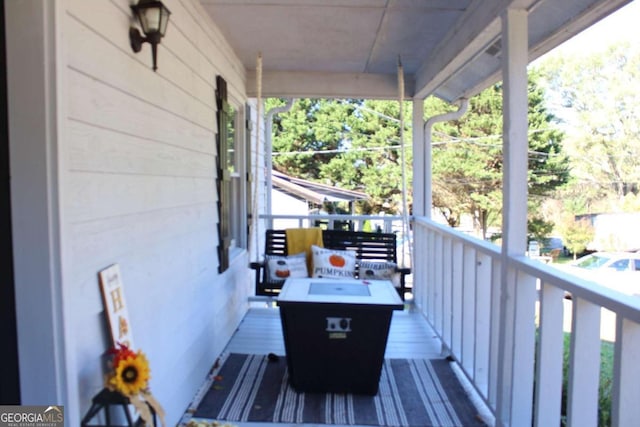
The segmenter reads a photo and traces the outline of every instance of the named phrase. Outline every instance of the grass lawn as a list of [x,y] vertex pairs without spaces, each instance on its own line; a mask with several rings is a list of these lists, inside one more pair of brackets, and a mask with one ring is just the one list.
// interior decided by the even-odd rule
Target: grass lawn
[[566,256],[562,255],[560,255],[554,260],[553,264],[565,264],[570,263],[574,261],[573,255]]

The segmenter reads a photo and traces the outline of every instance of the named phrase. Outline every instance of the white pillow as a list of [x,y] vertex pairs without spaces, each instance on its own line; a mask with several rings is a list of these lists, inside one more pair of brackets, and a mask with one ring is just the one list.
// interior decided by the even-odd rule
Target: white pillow
[[265,275],[268,282],[276,282],[284,280],[288,278],[302,278],[309,277],[306,260],[306,253],[303,252],[298,254],[288,256],[270,255],[265,255]]
[[359,278],[365,280],[390,280],[395,287],[400,287],[400,273],[396,271],[397,269],[397,264],[392,262],[376,261],[368,261],[364,260],[359,262]]
[[338,250],[323,248],[313,245],[311,247],[313,259],[313,268],[312,277],[319,278],[354,278],[356,271],[356,252],[347,250]]

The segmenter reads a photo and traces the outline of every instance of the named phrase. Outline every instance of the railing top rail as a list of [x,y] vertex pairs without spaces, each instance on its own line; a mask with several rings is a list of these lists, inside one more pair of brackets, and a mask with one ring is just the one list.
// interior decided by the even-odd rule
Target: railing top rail
[[304,219],[321,220],[325,219],[330,220],[340,220],[349,221],[368,220],[399,221],[403,220],[403,216],[389,215],[361,215],[339,214],[307,214],[309,215],[301,214],[298,215],[294,214],[262,214],[258,216],[261,219]]
[[636,297],[632,297],[619,291],[603,286],[597,283],[577,276],[550,265],[547,265],[524,256],[510,257],[510,262],[516,264],[518,269],[536,277],[540,278],[542,282],[554,285],[570,293],[575,297],[582,299],[617,313],[630,320],[640,323],[640,298]]
[[531,276],[538,278],[544,283],[550,284],[570,293],[574,297],[582,299],[612,311],[635,322],[640,323],[640,298],[630,296],[620,292],[579,277],[554,267],[529,258],[524,255],[518,256],[509,256],[503,255],[500,247],[453,229],[445,225],[436,223],[425,217],[415,217],[415,223],[441,234],[450,235],[462,241],[464,245],[470,246],[481,252],[500,259],[519,271],[523,271]]
[[452,235],[457,239],[463,241],[465,245],[471,246],[484,253],[495,256],[500,256],[501,252],[500,247],[494,244],[477,238],[454,229],[448,226],[432,221],[425,217],[414,217],[414,223],[421,225],[434,230],[439,233]]

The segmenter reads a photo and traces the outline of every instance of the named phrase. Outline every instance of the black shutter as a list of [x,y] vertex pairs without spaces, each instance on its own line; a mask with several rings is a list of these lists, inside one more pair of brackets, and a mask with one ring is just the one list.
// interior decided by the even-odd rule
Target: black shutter
[[252,192],[254,188],[251,172],[252,168],[251,160],[252,158],[252,133],[251,110],[250,104],[246,104],[245,109],[245,131],[246,139],[245,156],[246,188],[246,201],[247,223],[247,247],[249,247],[249,240],[251,237],[251,232],[253,221],[253,217]]
[[216,76],[216,85],[217,121],[218,131],[216,139],[217,157],[217,185],[218,201],[217,205],[218,211],[218,230],[219,242],[218,246],[219,266],[219,273],[226,271],[229,266],[229,250],[231,238],[230,233],[230,175],[227,165],[227,125],[229,105],[227,99],[227,88],[226,81],[220,76]]

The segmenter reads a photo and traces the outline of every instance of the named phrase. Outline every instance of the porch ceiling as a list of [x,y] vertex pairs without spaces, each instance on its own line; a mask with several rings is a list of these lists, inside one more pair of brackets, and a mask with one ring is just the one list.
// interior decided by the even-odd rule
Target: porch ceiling
[[257,54],[261,51],[263,58],[263,96],[298,97],[329,97],[392,98],[397,96],[396,62],[401,59],[405,74],[407,96],[421,98],[433,94],[449,101],[472,95],[500,79],[500,16],[507,7],[525,8],[529,11],[530,60],[535,59],[630,1],[626,0],[322,0],[200,0],[201,4],[228,40],[246,69],[249,95],[256,95],[255,72]]

